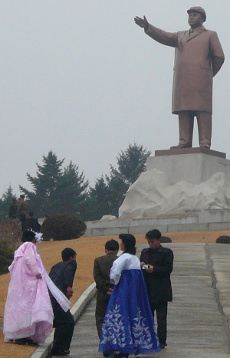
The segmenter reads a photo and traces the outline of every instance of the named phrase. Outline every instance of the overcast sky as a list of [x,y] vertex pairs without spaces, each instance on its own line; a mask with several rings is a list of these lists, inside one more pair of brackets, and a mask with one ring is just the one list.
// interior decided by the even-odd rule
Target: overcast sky
[[[165,30],[173,32],[188,29],[186,12],[189,7],[199,5],[205,8],[207,15],[206,28],[217,31],[226,56],[226,60],[221,70],[214,79],[213,128],[212,149],[228,153],[226,158],[230,158],[230,120],[229,115],[230,93],[230,57],[229,24],[230,0],[213,1],[201,0],[196,2],[185,0],[7,0],[0,0],[0,113],[1,123],[0,158],[1,162],[0,195],[11,185],[15,193],[19,194],[18,184],[31,189],[25,173],[36,175],[36,162],[42,164],[42,155],[47,155],[49,150],[55,152],[59,159],[65,158],[65,166],[72,160],[93,186],[96,178],[109,173],[109,164],[115,165],[117,154],[131,143],[142,144],[154,154],[155,150],[166,149],[178,143],[178,124],[176,115],[171,114],[172,71],[174,59],[174,49],[157,43],[144,34],[143,30],[134,23],[133,17],[146,15],[149,22]],[[194,145],[198,145],[196,133]]]

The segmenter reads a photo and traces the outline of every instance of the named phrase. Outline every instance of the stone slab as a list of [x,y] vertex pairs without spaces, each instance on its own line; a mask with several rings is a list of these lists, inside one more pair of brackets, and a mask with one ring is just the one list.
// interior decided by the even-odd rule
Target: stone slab
[[122,233],[144,234],[148,231],[156,227],[163,233],[173,232],[208,231],[213,231],[230,230],[230,210],[225,210],[216,210],[202,211],[194,213],[182,215],[174,215],[170,216],[168,215],[152,218],[136,218],[120,219],[104,221],[100,221],[86,222],[87,228],[84,236],[91,236],[116,235]]
[[175,155],[187,154],[202,153],[213,156],[221,157],[222,158],[226,158],[226,153],[222,152],[221,152],[207,148],[199,147],[194,147],[192,148],[182,148],[174,149],[160,150],[156,150],[155,152],[155,156]]

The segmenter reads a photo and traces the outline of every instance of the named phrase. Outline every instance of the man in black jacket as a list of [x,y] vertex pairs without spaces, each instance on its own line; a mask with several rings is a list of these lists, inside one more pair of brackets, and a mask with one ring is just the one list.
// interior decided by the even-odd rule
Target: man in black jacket
[[150,247],[142,250],[140,258],[141,266],[143,270],[145,280],[149,297],[151,307],[153,314],[156,310],[157,326],[157,330],[160,346],[162,349],[166,347],[167,329],[167,312],[168,302],[172,300],[172,289],[170,275],[173,269],[173,262],[174,256],[172,250],[161,246],[160,242],[161,234],[159,230],[154,229],[146,233],[146,238]]
[[[73,334],[75,322],[71,313],[69,309],[66,313],[59,304],[51,294],[51,301],[54,313],[54,320],[53,325],[55,329],[53,347],[50,355],[67,355],[71,352],[69,350]],[[72,287],[75,274],[77,268],[76,257],[76,253],[73,249],[69,248],[65,248],[61,253],[63,261],[56,264],[52,267],[49,275],[51,279],[60,290],[64,293],[67,298],[69,298],[73,295],[73,291]]]

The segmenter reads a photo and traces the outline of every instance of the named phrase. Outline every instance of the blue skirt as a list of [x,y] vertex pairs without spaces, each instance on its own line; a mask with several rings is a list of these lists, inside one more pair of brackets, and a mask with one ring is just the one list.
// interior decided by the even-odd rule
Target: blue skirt
[[119,352],[123,354],[130,354],[151,353],[160,351],[158,339],[155,330],[153,317],[150,306],[145,283],[141,270],[135,269],[122,271],[121,277],[119,283],[115,286],[111,296],[109,302],[103,324],[99,347],[99,351],[102,351],[112,355],[115,352]]

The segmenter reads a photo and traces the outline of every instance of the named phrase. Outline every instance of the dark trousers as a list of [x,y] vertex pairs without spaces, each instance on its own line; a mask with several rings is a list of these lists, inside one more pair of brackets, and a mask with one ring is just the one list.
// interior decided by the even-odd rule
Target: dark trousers
[[75,322],[71,313],[69,309],[66,313],[63,309],[62,309],[55,299],[51,299],[53,309],[54,313],[54,318],[53,325],[55,329],[53,345],[53,351],[68,350],[69,350],[73,334]]
[[100,338],[101,334],[104,317],[106,313],[107,306],[110,298],[110,296],[104,293],[99,290],[97,290],[96,303],[96,309],[95,311],[96,325],[99,339]]
[[167,334],[167,312],[168,302],[159,302],[155,303],[151,303],[151,307],[153,315],[153,317],[155,312],[156,312],[157,326],[157,333],[159,341],[159,343],[164,345],[166,344]]

